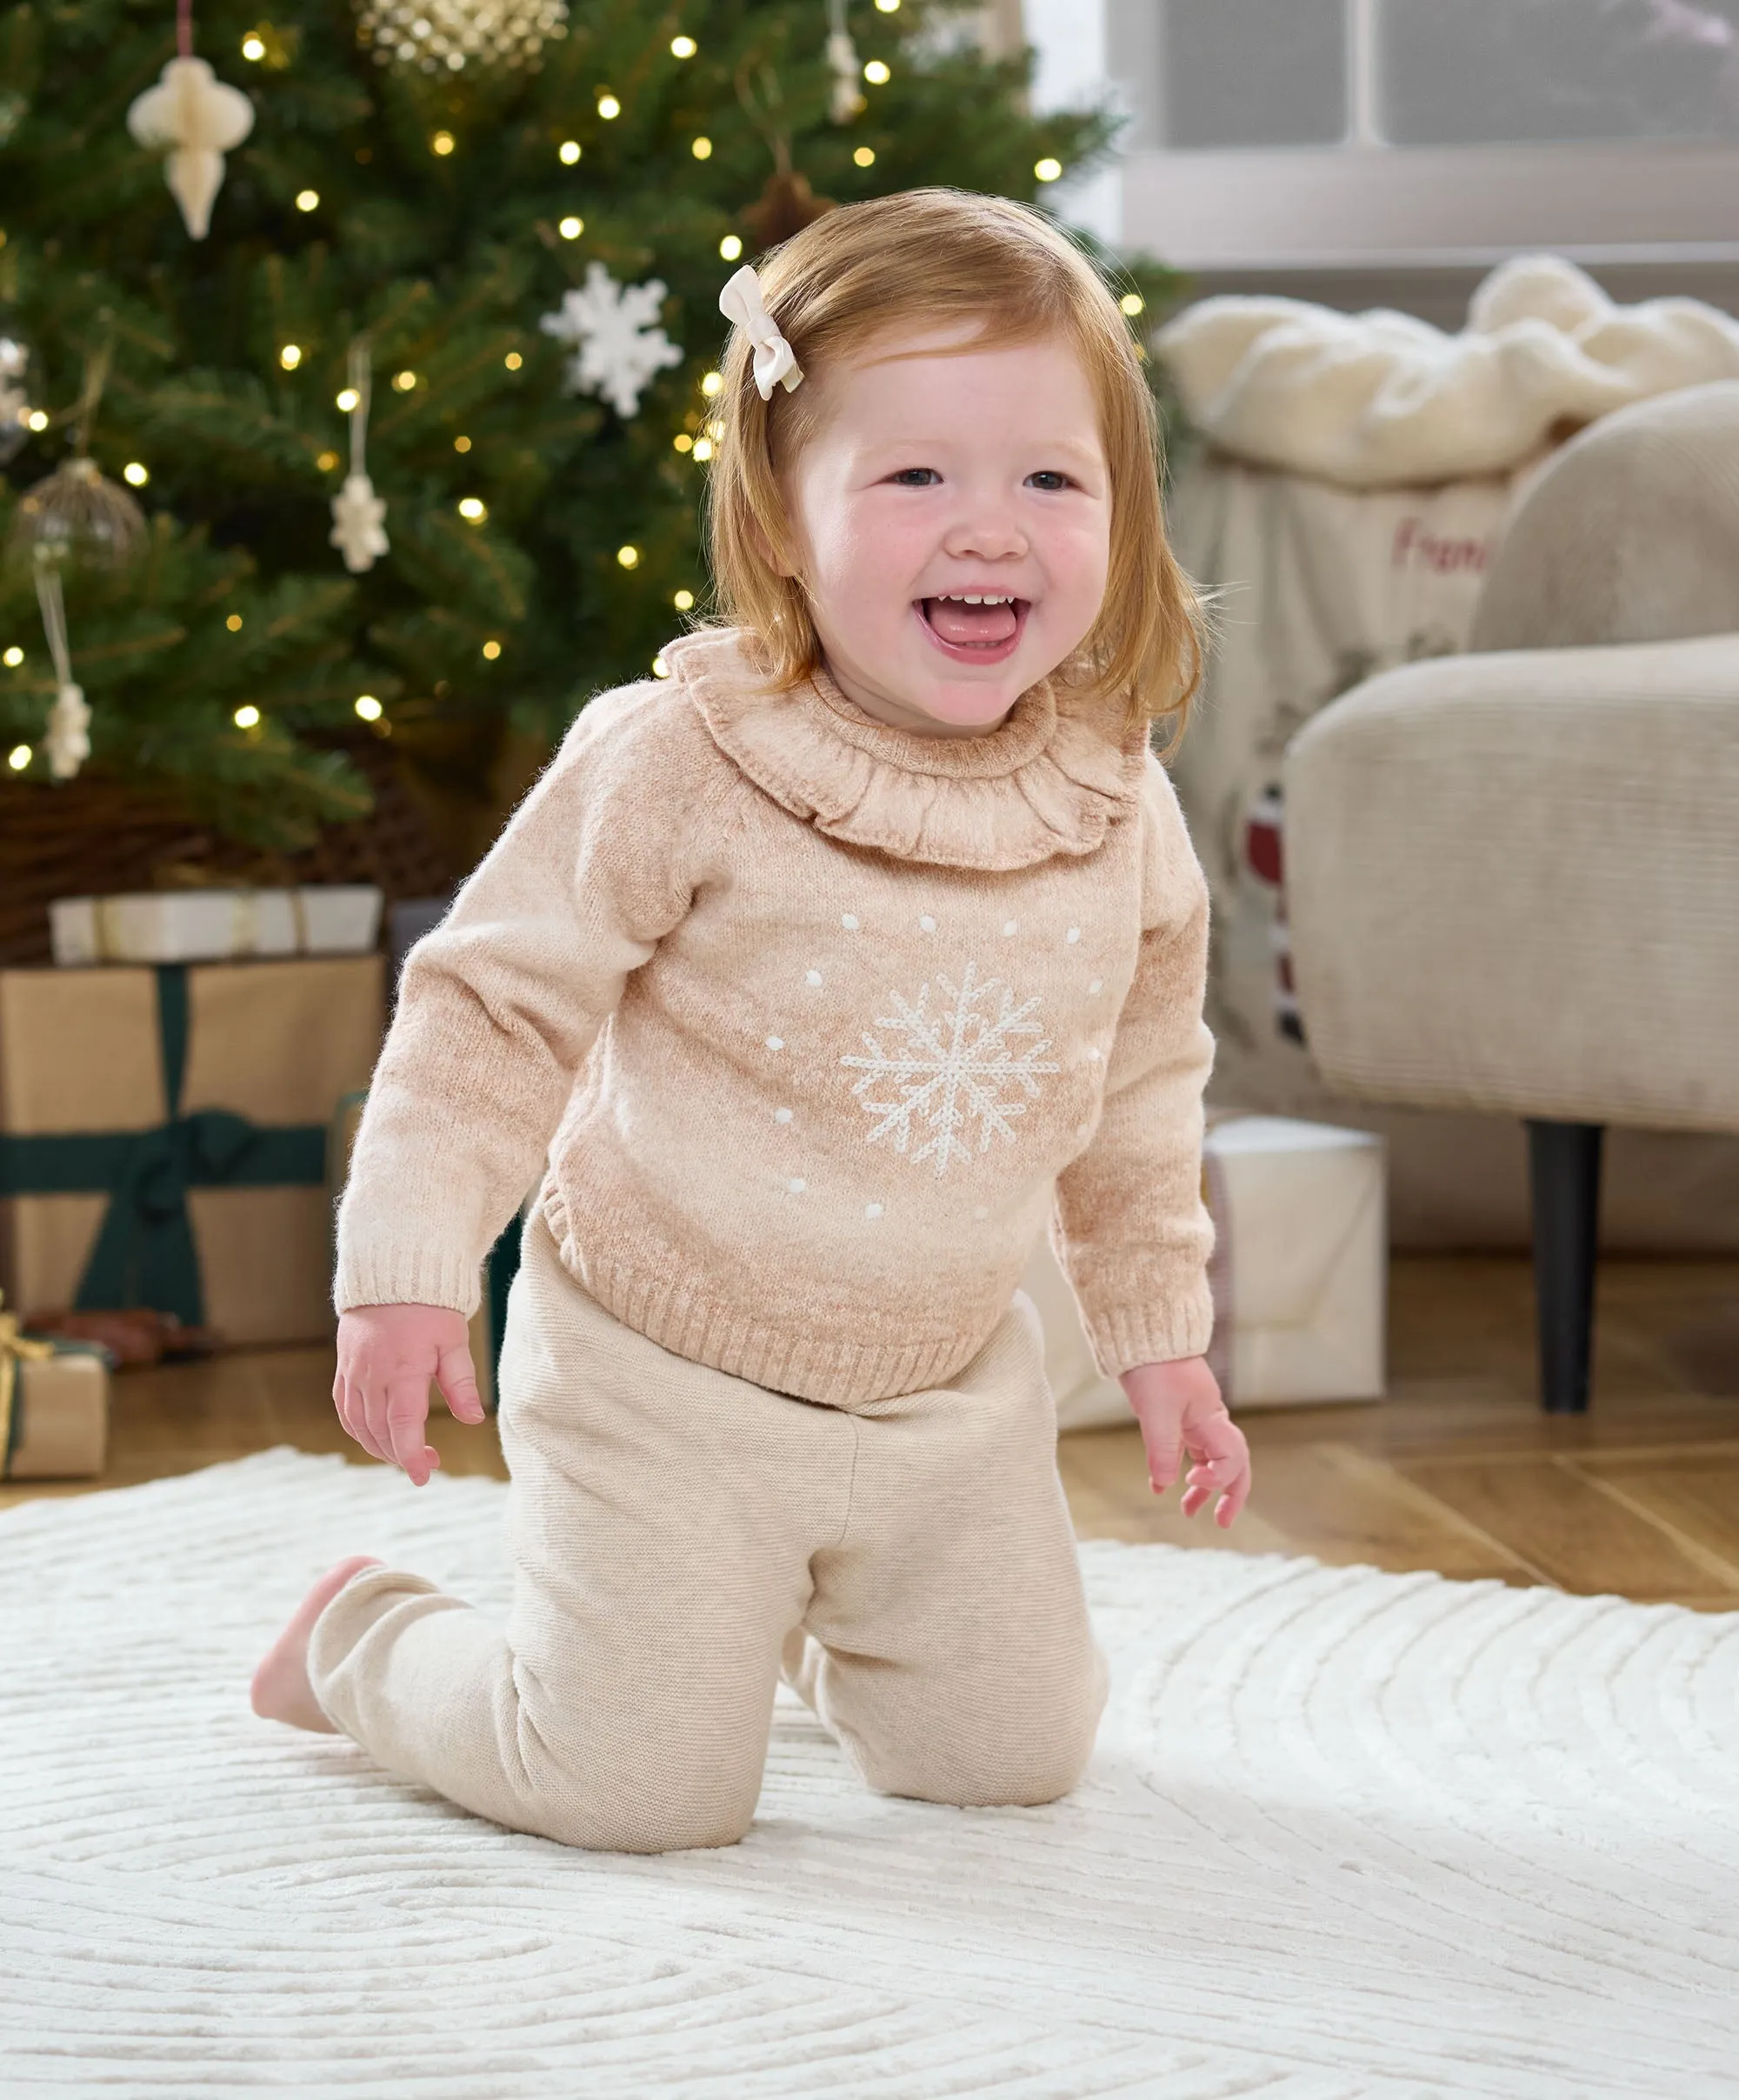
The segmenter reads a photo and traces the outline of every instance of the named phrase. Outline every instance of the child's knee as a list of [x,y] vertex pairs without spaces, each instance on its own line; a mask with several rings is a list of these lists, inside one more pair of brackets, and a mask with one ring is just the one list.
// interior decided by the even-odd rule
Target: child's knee
[[583,1756],[563,1757],[558,1749],[545,1745],[543,1755],[528,1760],[525,1776],[525,1813],[521,1827],[578,1850],[642,1854],[728,1847],[739,1843],[750,1829],[760,1786],[743,1781],[730,1785],[717,1771],[663,1771],[651,1757],[630,1780],[613,1759],[599,1763]]
[[871,1745],[860,1741],[855,1746],[865,1779],[880,1791],[962,1807],[1039,1806],[1070,1793],[1084,1773],[1093,1751],[1103,1703],[1103,1682],[1096,1675],[1079,1687],[1076,1694],[1047,1710],[997,1705],[983,1708],[956,1705],[923,1726],[907,1727]]

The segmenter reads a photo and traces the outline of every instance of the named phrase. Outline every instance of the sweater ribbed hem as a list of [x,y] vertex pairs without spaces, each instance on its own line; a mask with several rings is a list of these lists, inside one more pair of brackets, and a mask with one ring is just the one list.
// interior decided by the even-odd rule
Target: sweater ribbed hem
[[769,1390],[849,1410],[886,1398],[941,1386],[976,1357],[1004,1308],[992,1308],[983,1332],[887,1343],[863,1343],[813,1334],[796,1334],[710,1300],[688,1279],[645,1271],[623,1260],[577,1250],[559,1198],[552,1190],[544,1198],[543,1215],[564,1265],[576,1282],[615,1318],[670,1352]]
[[1213,1334],[1214,1310],[1210,1290],[1205,1276],[1195,1280],[1187,1290],[1132,1305],[1087,1310],[1085,1327],[1096,1365],[1103,1376],[1115,1377],[1143,1363],[1171,1362],[1205,1354]]
[[339,1314],[364,1306],[405,1303],[446,1307],[470,1318],[481,1303],[481,1265],[466,1252],[427,1244],[350,1246],[341,1242],[334,1290],[334,1304]]

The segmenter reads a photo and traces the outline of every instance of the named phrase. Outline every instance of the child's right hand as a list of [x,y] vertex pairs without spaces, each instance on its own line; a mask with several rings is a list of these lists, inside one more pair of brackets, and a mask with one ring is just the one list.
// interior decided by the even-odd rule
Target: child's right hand
[[437,1383],[456,1419],[477,1424],[485,1418],[468,1342],[468,1323],[463,1315],[450,1309],[413,1303],[359,1307],[342,1314],[338,1327],[336,1373],[333,1389],[334,1405],[347,1433],[376,1458],[401,1466],[414,1483],[421,1487],[441,1463],[439,1453],[424,1440],[430,1381]]

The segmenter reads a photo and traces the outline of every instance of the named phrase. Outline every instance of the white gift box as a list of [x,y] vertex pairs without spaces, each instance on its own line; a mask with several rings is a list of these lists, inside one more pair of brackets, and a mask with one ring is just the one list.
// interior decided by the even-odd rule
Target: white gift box
[[59,899],[50,905],[53,960],[60,966],[197,963],[243,957],[365,953],[375,948],[383,902],[380,890],[372,885],[322,884],[290,888],[205,889]]
[[[1386,1263],[1385,1176],[1382,1140],[1368,1133],[1285,1118],[1249,1115],[1217,1122],[1208,1132],[1204,1150],[1209,1199],[1219,1237],[1215,1260],[1218,1327],[1211,1355],[1233,1410],[1380,1398],[1383,1392]],[[1132,1418],[1120,1385],[1097,1375],[1073,1297],[1045,1237],[1036,1249],[1024,1283],[1045,1330],[1047,1366],[1063,1430],[1127,1423]]]

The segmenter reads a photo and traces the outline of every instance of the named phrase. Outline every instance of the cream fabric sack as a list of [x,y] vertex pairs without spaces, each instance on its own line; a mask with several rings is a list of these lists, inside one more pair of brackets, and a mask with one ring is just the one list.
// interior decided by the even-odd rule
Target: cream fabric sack
[[[1376,1400],[1383,1393],[1387,1250],[1383,1150],[1381,1140],[1362,1131],[1271,1117],[1236,1117],[1214,1123],[1204,1143],[1206,1180],[1218,1238],[1214,1263],[1216,1331],[1210,1357],[1229,1406],[1236,1410],[1314,1403]],[[1046,1237],[1036,1249],[1023,1285],[1040,1313],[1060,1431],[1121,1425],[1133,1419],[1121,1386],[1096,1372],[1070,1291]]]

